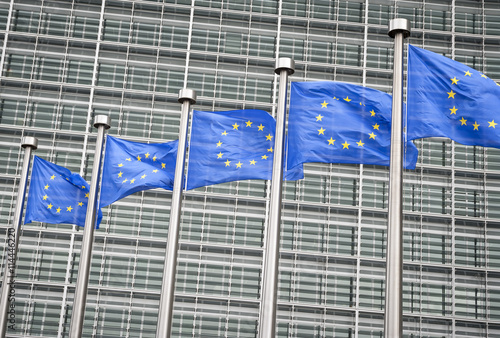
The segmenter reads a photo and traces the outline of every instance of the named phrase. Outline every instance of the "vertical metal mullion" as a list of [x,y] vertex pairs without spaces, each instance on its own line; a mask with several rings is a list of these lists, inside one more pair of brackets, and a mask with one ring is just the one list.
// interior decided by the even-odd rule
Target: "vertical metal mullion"
[[5,58],[7,46],[9,38],[10,29],[11,23],[14,4],[14,0],[11,0],[9,5],[9,9],[7,18],[6,29],[5,36],[4,34],[3,46],[0,57],[0,78],[3,78],[4,76],[3,72],[4,68]]
[[[455,154],[455,141],[451,141],[452,158],[451,169],[451,187],[452,185],[451,194],[451,272],[452,288],[451,293],[452,329],[452,338],[456,338],[456,237],[455,230],[456,224],[455,222],[456,218],[455,214],[456,208],[456,186],[455,181],[456,173],[456,169],[455,165],[456,161]],[[456,26],[455,22],[456,16],[456,4],[455,0],[452,0],[452,21],[452,29],[451,33],[452,41],[452,59],[455,59],[456,41],[455,36]]]

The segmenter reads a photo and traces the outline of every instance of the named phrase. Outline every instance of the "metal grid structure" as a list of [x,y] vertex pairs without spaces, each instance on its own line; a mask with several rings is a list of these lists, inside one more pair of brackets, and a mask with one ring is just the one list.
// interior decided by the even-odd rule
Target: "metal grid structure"
[[[387,36],[388,20],[397,16],[411,20],[412,34],[408,42],[459,60],[500,82],[500,10],[497,1],[433,0],[405,1],[359,0],[172,0],[158,1],[72,0],[4,0],[0,2],[0,212],[3,222],[0,233],[4,239],[13,214],[22,158],[21,136],[36,136],[39,141],[37,155],[80,174],[89,181],[96,133],[91,124],[95,113],[112,116],[109,134],[144,143],[176,140],[180,116],[177,93],[183,86],[197,91],[196,110],[256,108],[275,113],[278,77],[273,74],[276,57],[291,57],[297,66],[291,81],[333,80],[355,83],[390,92],[392,72],[392,39]],[[420,152],[417,169],[404,172],[404,335],[410,337],[499,337],[500,331],[500,150],[460,145],[445,139],[425,139],[416,142]],[[338,164],[306,164],[304,180],[284,184],[277,324],[279,337],[381,337],[383,326],[388,167]],[[260,301],[264,227],[269,203],[269,181],[240,181],[186,191],[183,198],[173,337],[256,337]],[[102,228],[96,231],[83,335],[87,337],[155,337],[171,192],[156,189],[131,195],[104,209]],[[16,281],[16,329],[7,336],[67,337],[79,260],[82,230],[73,225],[36,223],[22,226]],[[0,242],[2,271],[7,253],[6,241]]]

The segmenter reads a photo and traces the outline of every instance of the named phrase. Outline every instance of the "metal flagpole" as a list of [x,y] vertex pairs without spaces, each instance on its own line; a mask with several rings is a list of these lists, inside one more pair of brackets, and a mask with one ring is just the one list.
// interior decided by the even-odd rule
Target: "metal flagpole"
[[7,254],[2,284],[2,289],[0,303],[0,337],[5,337],[7,327],[15,324],[15,310],[14,303],[10,303],[15,293],[15,269],[22,216],[25,198],[28,172],[31,159],[32,151],[37,149],[38,145],[38,140],[34,137],[23,137],[21,145],[25,150],[24,158],[15,209],[13,226],[7,229]]
[[156,337],[170,337],[173,318],[173,309],[175,294],[175,282],[177,259],[178,244],[181,210],[181,202],[183,189],[185,161],[190,105],[196,103],[196,91],[189,89],[180,89],[178,100],[182,105],[181,119],[179,129],[179,138],[174,181],[171,206],[166,253],[166,257],[164,266],[163,281],[160,299],[159,313],[157,325],[157,332]]
[[102,159],[102,155],[104,136],[105,130],[110,128],[110,117],[106,115],[95,115],[94,125],[98,130],[90,187],[88,204],[86,214],[84,230],[82,241],[78,274],[75,290],[72,315],[70,325],[70,332],[69,336],[72,338],[81,337],[84,319],[89,276],[92,254],[93,239],[96,222],[96,215],[97,195]]
[[384,329],[386,338],[402,337],[402,287],[403,255],[402,244],[403,240],[402,217],[403,154],[402,139],[403,73],[403,61],[404,39],[410,35],[410,22],[405,19],[392,19],[389,24],[389,36],[394,38],[393,94],[392,107],[392,118],[390,164],[388,220],[387,243],[386,281],[385,290],[385,308]]
[[287,91],[288,83],[288,76],[294,73],[295,64],[293,60],[289,58],[278,58],[275,73],[280,74],[278,105],[276,120],[275,146],[271,187],[270,207],[263,267],[263,277],[260,313],[259,334],[259,338],[271,338],[275,337],[278,278],[280,233],[283,168],[285,123]]

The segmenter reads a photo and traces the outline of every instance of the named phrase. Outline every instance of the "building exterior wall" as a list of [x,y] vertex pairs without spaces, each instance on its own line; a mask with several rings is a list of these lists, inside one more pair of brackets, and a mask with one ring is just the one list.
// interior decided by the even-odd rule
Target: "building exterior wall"
[[[2,274],[7,252],[7,230],[12,223],[23,153],[20,147],[21,136],[36,136],[40,142],[36,155],[90,178],[96,134],[92,124],[94,114],[108,114],[112,120],[108,134],[139,142],[163,142],[177,139],[180,111],[177,94],[183,86],[197,91],[199,101],[192,107],[198,110],[262,109],[275,114],[279,78],[273,73],[276,57],[291,57],[297,66],[291,81],[329,80],[351,82],[391,93],[393,41],[387,35],[389,19],[399,16],[411,20],[413,34],[405,41],[456,59],[500,82],[500,8],[497,1],[434,0],[404,1],[360,0],[174,0],[156,1],[72,0],[4,0],[0,2],[0,195]],[[404,171],[404,335],[410,337],[500,337],[500,153],[499,149],[465,146],[443,139],[416,140],[420,152],[417,169]],[[279,337],[381,337],[383,328],[388,182],[388,168],[368,165],[306,164],[304,180],[284,183],[277,323]],[[260,303],[263,239],[269,200],[269,181],[239,181],[187,191],[183,199],[173,332],[176,337],[255,337]],[[96,232],[84,326],[84,337],[155,337],[171,197],[168,191],[157,189],[134,194],[105,208],[101,228]],[[35,223],[22,226],[16,281],[16,329],[8,331],[8,336],[67,337],[79,260],[82,230],[72,225]]]

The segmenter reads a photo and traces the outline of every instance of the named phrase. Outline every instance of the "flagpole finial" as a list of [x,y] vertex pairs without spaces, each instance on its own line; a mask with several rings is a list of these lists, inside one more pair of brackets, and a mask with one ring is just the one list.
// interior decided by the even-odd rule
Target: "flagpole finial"
[[24,136],[21,142],[22,149],[23,148],[30,147],[34,150],[36,150],[38,147],[38,139],[34,137],[28,136]]
[[280,74],[282,69],[283,70],[287,70],[288,71],[288,75],[292,75],[295,71],[295,65],[294,61],[290,58],[279,58],[276,63],[275,74]]
[[179,90],[178,102],[182,104],[185,100],[189,100],[191,104],[195,104],[197,96],[195,91],[191,89],[184,88],[184,89]]
[[111,121],[109,116],[107,115],[96,115],[94,121],[94,127],[98,128],[100,125],[104,125],[104,128],[109,130]]
[[397,18],[395,19],[390,20],[389,25],[389,30],[388,35],[393,38],[395,37],[396,33],[401,32],[403,33],[405,39],[406,38],[410,36],[411,28],[411,24],[409,20],[402,18]]

